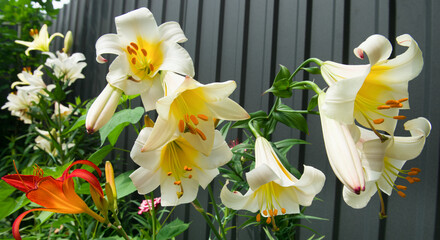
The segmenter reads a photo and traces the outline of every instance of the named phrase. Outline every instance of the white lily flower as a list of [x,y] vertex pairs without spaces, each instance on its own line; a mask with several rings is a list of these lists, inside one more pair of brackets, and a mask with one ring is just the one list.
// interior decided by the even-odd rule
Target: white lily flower
[[[360,192],[365,190],[365,180],[360,157],[355,144],[359,135],[359,129],[353,124],[347,124],[337,121],[326,116],[325,112],[321,111],[320,115],[323,135],[326,150],[329,162],[337,178],[348,188],[354,193],[359,194]],[[318,102],[320,111],[326,99],[326,94],[323,92],[319,94]]]
[[250,187],[245,196],[236,191],[232,192],[228,190],[226,183],[221,192],[220,197],[224,205],[230,208],[237,210],[244,209],[252,212],[261,211],[257,216],[257,222],[262,216],[268,218],[266,222],[271,223],[276,227],[273,216],[296,213],[300,212],[299,205],[306,206],[310,206],[314,198],[321,190],[325,181],[325,176],[321,171],[309,166],[304,166],[304,172],[300,179],[295,178],[282,164],[268,141],[262,137],[257,137],[255,144],[255,169],[247,173],[246,177]]
[[122,91],[108,84],[101,93],[92,104],[87,113],[85,125],[88,133],[91,134],[98,130],[102,127],[110,120],[114,113],[119,103],[120,98],[122,95]]
[[50,43],[53,39],[55,36],[64,37],[61,33],[55,33],[53,34],[49,37],[46,24],[44,24],[39,32],[37,29],[31,29],[30,31],[30,35],[35,39],[31,42],[30,42],[18,40],[14,41],[19,44],[27,46],[28,48],[25,52],[25,53],[28,57],[31,50],[39,50],[43,52],[48,52]]
[[156,22],[151,12],[146,8],[140,8],[115,18],[117,34],[106,34],[99,38],[96,43],[97,61],[103,63],[107,61],[100,55],[107,53],[118,55],[111,65],[107,77],[108,83],[121,90],[128,95],[140,94],[146,111],[155,109],[156,100],[163,96],[163,91],[160,80],[159,71],[171,71],[190,76],[194,76],[194,68],[191,58],[185,49],[178,44],[188,40],[177,22],[166,22],[158,27]]
[[31,124],[32,123],[32,119],[28,112],[30,109],[30,105],[31,107],[34,103],[34,102],[38,103],[39,101],[39,97],[35,93],[29,92],[19,89],[14,93],[10,93],[7,98],[8,102],[7,102],[3,105],[1,109],[3,109],[7,108],[11,113],[11,115],[19,117],[23,122],[27,124]]
[[196,197],[199,185],[204,189],[219,172],[217,168],[227,163],[232,157],[232,153],[218,130],[215,132],[214,146],[210,156],[205,156],[192,147],[186,140],[177,134],[168,142],[159,148],[148,152],[140,152],[146,140],[151,137],[152,128],[145,127],[140,133],[132,149],[130,156],[140,167],[129,176],[138,190],[139,194],[146,194],[154,190],[160,185],[161,193],[161,206],[172,206],[192,202]]
[[397,43],[408,48],[404,53],[393,59],[388,59],[391,53],[392,49],[390,42],[384,37],[380,35],[372,35],[364,42],[359,47],[354,49],[355,55],[363,60],[365,52],[368,57],[371,64],[365,65],[345,65],[327,61],[322,64],[321,71],[323,77],[329,86],[325,104],[321,110],[329,117],[347,124],[352,124],[355,118],[362,125],[371,129],[370,123],[376,129],[385,131],[392,134],[396,125],[397,120],[406,118],[399,115],[399,108],[405,109],[409,108],[408,99],[408,82],[418,76],[423,66],[423,60],[422,53],[417,44],[410,35],[405,34],[397,37]]
[[55,102],[54,105],[54,113],[52,117],[53,119],[58,117],[59,118],[64,119],[70,115],[71,115],[73,111],[73,107],[70,105],[67,107],[62,104]]
[[65,53],[66,52],[62,52],[56,51],[56,55],[50,52],[43,53],[49,56],[46,61],[45,65],[53,69],[55,76],[59,78],[64,82],[68,82],[69,87],[73,83],[78,79],[82,79],[86,77],[82,74],[82,70],[88,65],[84,62],[80,62],[86,60],[84,54],[80,53],[75,53],[70,56]]
[[411,132],[412,137],[390,137],[389,143],[380,143],[374,133],[368,130],[362,129],[360,141],[358,143],[358,148],[362,155],[362,164],[368,177],[367,178],[366,189],[363,193],[356,195],[344,187],[343,196],[346,203],[353,208],[362,208],[366,206],[371,198],[377,191],[381,191],[390,196],[393,190],[397,191],[400,196],[405,197],[406,195],[400,190],[404,190],[408,187],[401,185],[397,185],[394,183],[398,177],[405,179],[411,183],[421,180],[415,176],[421,170],[417,168],[413,168],[410,170],[401,170],[406,161],[416,158],[422,152],[426,138],[429,134],[431,129],[431,123],[426,119],[421,117],[409,121],[404,124],[405,129]]
[[[53,143],[51,139],[55,139],[59,144],[60,142],[60,138],[57,133],[56,129],[52,129],[50,132],[36,128],[36,131],[41,135],[35,138],[35,140],[36,144],[33,149],[40,149],[55,157],[58,156],[58,152],[57,148],[53,145]],[[64,143],[61,146],[62,150],[64,151],[70,148],[74,147],[75,144],[71,143],[68,144]]]
[[146,142],[143,151],[149,151],[157,148],[165,144],[177,131],[196,149],[206,155],[210,154],[214,139],[214,118],[218,119],[233,120],[241,120],[249,118],[249,114],[238,104],[227,97],[233,92],[236,87],[236,82],[230,81],[219,83],[213,83],[205,85],[198,82],[190,77],[184,77],[168,71],[163,81],[166,96],[157,101],[157,111],[159,115],[157,119],[150,138]]

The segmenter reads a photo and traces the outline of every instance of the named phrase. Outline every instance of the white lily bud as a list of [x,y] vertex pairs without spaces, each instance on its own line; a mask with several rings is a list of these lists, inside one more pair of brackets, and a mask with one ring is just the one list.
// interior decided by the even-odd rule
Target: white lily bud
[[68,31],[65,36],[64,40],[64,44],[63,51],[64,53],[69,54],[69,53],[71,50],[73,43],[73,36],[71,31]]
[[119,100],[122,94],[122,91],[108,84],[97,98],[88,111],[86,119],[86,128],[88,133],[91,134],[95,132],[105,125],[109,121],[113,115],[119,102]]

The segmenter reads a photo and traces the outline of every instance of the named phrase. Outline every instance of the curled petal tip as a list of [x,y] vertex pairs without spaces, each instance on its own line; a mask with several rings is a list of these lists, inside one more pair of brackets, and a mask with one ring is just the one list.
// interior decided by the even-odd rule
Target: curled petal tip
[[95,131],[93,128],[87,128],[87,130],[86,130],[88,134],[92,134],[96,132]]
[[99,55],[97,58],[98,60],[98,62],[103,63],[109,62],[108,61],[108,60]]

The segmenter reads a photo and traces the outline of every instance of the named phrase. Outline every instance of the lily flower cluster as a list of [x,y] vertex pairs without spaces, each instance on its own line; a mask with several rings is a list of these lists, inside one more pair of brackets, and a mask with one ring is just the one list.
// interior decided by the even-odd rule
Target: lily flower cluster
[[[398,137],[394,136],[397,121],[406,119],[406,116],[400,114],[400,109],[409,109],[408,82],[418,76],[423,66],[423,60],[422,53],[414,39],[408,34],[397,37],[397,43],[408,48],[404,53],[392,59],[388,59],[392,51],[391,43],[384,37],[380,35],[371,36],[353,50],[357,58],[364,59],[366,55],[371,63],[364,65],[346,65],[328,61],[319,63],[323,77],[329,86],[328,91],[319,93],[319,105],[324,139],[329,160],[335,174],[344,185],[344,199],[347,204],[355,208],[365,207],[374,193],[382,191],[389,195],[395,190],[400,196],[405,197],[404,191],[407,186],[397,185],[393,182],[398,178],[406,178],[411,183],[421,180],[413,176],[419,173],[420,169],[405,170],[401,169],[406,161],[416,158],[422,150],[426,139],[430,132],[431,126],[428,120],[422,117],[407,121],[404,125],[405,129],[411,132],[412,137]],[[383,207],[381,213],[385,216]],[[360,126],[355,125],[355,120]]]

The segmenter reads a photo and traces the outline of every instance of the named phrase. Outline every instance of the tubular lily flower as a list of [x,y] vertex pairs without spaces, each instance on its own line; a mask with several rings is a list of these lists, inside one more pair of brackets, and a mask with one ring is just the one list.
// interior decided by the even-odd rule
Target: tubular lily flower
[[353,208],[362,208],[366,206],[371,198],[376,192],[381,191],[390,196],[394,189],[401,197],[407,196],[402,192],[408,187],[401,185],[395,185],[396,178],[401,178],[410,183],[421,181],[416,176],[421,170],[415,167],[410,170],[401,170],[406,161],[416,158],[422,152],[426,138],[429,134],[431,129],[431,123],[426,119],[421,117],[409,121],[404,124],[405,129],[411,132],[411,137],[391,137],[388,144],[380,143],[374,133],[368,130],[361,129],[361,138],[357,145],[362,155],[362,163],[367,176],[366,190],[362,194],[356,195],[344,187],[343,196],[346,203]]
[[117,30],[117,34],[106,34],[99,38],[96,43],[97,61],[103,63],[107,61],[101,55],[106,53],[118,55],[111,65],[107,76],[107,80],[112,86],[121,90],[128,95],[140,94],[146,111],[154,109],[156,100],[163,96],[163,90],[161,84],[159,73],[161,71],[171,71],[190,76],[194,76],[194,69],[192,61],[187,51],[178,44],[188,40],[177,22],[168,22],[158,26],[151,12],[146,8],[140,8],[115,18],[115,22]]
[[98,130],[106,124],[111,118],[117,107],[119,103],[120,98],[122,94],[122,91],[108,84],[101,93],[96,99],[91,106],[87,113],[86,122],[86,128],[88,133],[91,134]]
[[236,87],[235,81],[229,81],[221,83],[215,83],[204,85],[196,81],[190,77],[184,77],[174,73],[168,72],[165,76],[164,81],[166,96],[158,100],[156,104],[159,115],[152,132],[150,138],[146,141],[142,151],[149,151],[164,145],[177,131],[197,150],[208,156],[210,154],[213,144],[215,127],[213,118],[229,120],[241,120],[249,118],[249,114],[238,104],[228,97]]
[[82,70],[88,65],[84,62],[86,59],[83,53],[75,53],[70,56],[66,53],[57,51],[56,54],[57,56],[51,52],[43,53],[49,56],[46,61],[45,65],[53,69],[55,77],[62,79],[60,81],[67,82],[69,86],[73,83],[78,79],[82,79],[86,77],[82,74]]
[[316,194],[320,193],[325,181],[325,176],[321,171],[309,166],[304,166],[304,172],[300,179],[295,178],[282,164],[268,141],[262,137],[257,137],[255,144],[255,156],[256,160],[254,169],[246,174],[246,177],[250,187],[247,193],[243,195],[238,191],[230,192],[225,184],[221,192],[220,197],[224,205],[235,210],[244,209],[252,212],[261,211],[257,216],[257,221],[261,220],[261,216],[268,218],[266,223],[272,223],[275,229],[277,229],[273,216],[296,213],[300,212],[299,205],[306,206],[310,206]]
[[45,211],[68,214],[73,214],[86,213],[102,223],[106,220],[91,210],[85,203],[75,192],[74,182],[72,177],[79,177],[89,182],[93,189],[103,197],[103,191],[97,178],[91,173],[82,169],[76,169],[69,173],[71,167],[77,164],[84,164],[93,167],[101,176],[101,172],[99,168],[91,162],[86,160],[80,160],[71,164],[64,172],[62,176],[56,179],[50,176],[43,177],[43,171],[37,166],[34,171],[34,175],[13,174],[2,177],[5,182],[19,190],[25,192],[28,199],[35,203],[44,207],[29,210],[23,213],[14,221],[12,229],[14,238],[17,239],[21,239],[19,232],[19,226],[24,217],[29,213],[35,211]]
[[[358,194],[365,189],[365,180],[361,162],[361,159],[357,149],[355,143],[359,137],[359,129],[353,124],[345,124],[327,117],[325,113],[321,111],[320,115],[323,135],[326,150],[329,162],[337,178],[349,189],[354,193]],[[323,92],[319,94],[318,102],[320,110],[326,99],[326,94]]]
[[359,59],[364,59],[364,52],[368,57],[371,64],[365,65],[345,65],[327,61],[322,64],[321,71],[323,77],[329,86],[325,103],[322,110],[328,117],[342,122],[346,124],[352,124],[355,118],[361,125],[379,130],[383,130],[391,134],[394,132],[397,120],[406,118],[399,115],[399,108],[409,109],[408,98],[408,82],[418,76],[423,66],[423,60],[422,53],[417,44],[410,35],[405,34],[397,37],[397,43],[408,48],[404,53],[393,59],[388,59],[392,51],[391,43],[384,37],[380,35],[372,35],[364,42],[359,47],[354,49],[355,54]]
[[31,50],[39,50],[43,52],[48,52],[49,50],[49,45],[55,36],[64,37],[61,33],[55,33],[53,34],[49,37],[46,24],[44,24],[39,32],[37,29],[31,29],[30,31],[30,35],[35,39],[31,42],[24,41],[18,40],[15,41],[16,43],[27,46],[28,48],[25,52],[25,53],[28,57]]
[[152,128],[144,128],[140,133],[131,151],[131,157],[140,167],[129,176],[138,190],[139,194],[146,194],[154,190],[160,185],[161,193],[161,206],[173,206],[191,202],[196,198],[199,184],[204,189],[219,172],[217,168],[227,163],[232,157],[232,153],[218,130],[214,135],[214,145],[210,156],[206,156],[199,152],[184,138],[176,134],[172,139],[159,148],[151,151],[141,152],[146,140],[152,136]]

